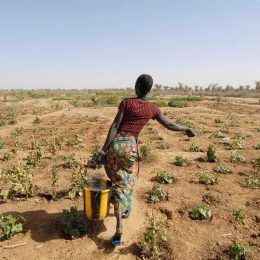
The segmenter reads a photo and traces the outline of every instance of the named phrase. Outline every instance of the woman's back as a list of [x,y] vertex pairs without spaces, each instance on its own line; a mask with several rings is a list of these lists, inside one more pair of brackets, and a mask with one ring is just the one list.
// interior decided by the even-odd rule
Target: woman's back
[[122,122],[119,128],[119,131],[125,131],[133,133],[136,138],[137,138],[140,132],[150,119],[155,119],[161,112],[159,108],[155,105],[154,104],[149,102],[149,101],[136,98],[129,98],[122,100],[122,101],[119,106],[119,110],[124,111],[124,115],[122,121]]

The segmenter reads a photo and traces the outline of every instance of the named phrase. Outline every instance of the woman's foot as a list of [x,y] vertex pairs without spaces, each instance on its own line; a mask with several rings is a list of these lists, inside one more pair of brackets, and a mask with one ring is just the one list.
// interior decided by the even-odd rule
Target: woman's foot
[[117,246],[121,245],[121,235],[123,234],[119,234],[117,233],[112,237],[111,242],[113,246]]
[[131,210],[131,208],[128,209],[122,213],[122,217],[123,219],[127,219],[129,217]]

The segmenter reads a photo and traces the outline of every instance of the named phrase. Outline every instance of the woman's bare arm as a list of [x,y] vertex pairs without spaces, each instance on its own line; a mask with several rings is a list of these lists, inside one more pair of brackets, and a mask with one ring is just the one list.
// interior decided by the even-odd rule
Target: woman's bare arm
[[106,140],[102,148],[102,151],[106,152],[109,146],[113,139],[116,135],[121,123],[123,118],[124,112],[120,110],[118,110],[117,115],[115,117],[113,122],[112,123],[108,132]]
[[190,137],[196,136],[195,135],[195,133],[193,129],[191,128],[184,127],[175,123],[174,123],[168,119],[168,118],[161,114],[157,116],[156,119],[159,123],[168,129],[172,131],[182,131]]

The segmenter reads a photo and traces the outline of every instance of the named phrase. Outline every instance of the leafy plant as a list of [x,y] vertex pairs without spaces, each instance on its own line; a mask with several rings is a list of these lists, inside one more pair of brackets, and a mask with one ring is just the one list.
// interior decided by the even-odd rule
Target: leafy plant
[[72,199],[78,196],[82,196],[83,192],[83,187],[82,187],[84,182],[87,178],[88,176],[86,168],[81,164],[78,164],[76,168],[74,170],[72,174],[72,181],[71,188],[68,194],[68,197]]
[[55,188],[57,183],[59,179],[58,172],[58,170],[56,166],[53,166],[51,169],[51,184],[53,191],[53,195],[55,195]]
[[12,159],[14,155],[12,152],[4,152],[3,157],[2,161],[3,159],[3,161],[7,161]]
[[82,137],[78,134],[75,135],[67,140],[66,145],[69,146],[74,146],[79,144],[83,142],[83,141]]
[[217,182],[217,178],[216,177],[211,175],[206,171],[202,173],[197,173],[195,174],[199,176],[199,183],[206,185],[206,186],[213,185]]
[[170,100],[168,103],[168,106],[171,107],[182,107],[180,108],[184,107],[188,107],[189,105],[187,102],[174,100]]
[[78,163],[76,159],[75,160],[75,156],[74,154],[70,154],[68,155],[63,157],[63,158],[65,161],[63,165],[64,168],[68,168],[70,169],[74,168],[78,166]]
[[156,177],[156,181],[160,183],[161,184],[170,184],[174,182],[174,176],[165,171],[158,171]]
[[215,162],[217,161],[216,150],[215,146],[213,145],[209,145],[207,151],[207,161],[210,162]]
[[70,239],[74,239],[79,237],[84,234],[87,230],[87,223],[84,218],[78,211],[76,207],[71,207],[70,210],[71,211],[65,210],[64,209],[61,218],[61,219],[63,227],[63,231],[66,236]]
[[164,200],[166,200],[166,193],[163,188],[162,186],[157,184],[158,185],[154,185],[152,189],[148,194],[148,200],[152,203],[158,203]]
[[253,189],[257,189],[260,188],[260,178],[259,174],[253,174],[249,175],[248,178],[247,176],[245,180],[246,182],[246,186]]
[[260,127],[256,128],[255,127],[256,132],[260,132]]
[[22,232],[23,230],[23,223],[21,223],[21,221],[24,222],[25,220],[21,216],[17,217],[15,217],[11,215],[6,215],[8,216],[1,216],[0,223],[0,241],[7,240],[9,239],[16,234]]
[[16,136],[22,135],[24,130],[23,127],[16,127],[12,133],[11,131],[11,135]]
[[159,143],[157,147],[158,149],[163,150],[171,148],[170,147],[168,144],[164,143]]
[[225,138],[226,137],[224,133],[220,130],[215,132],[214,132],[208,137],[211,138]]
[[204,219],[209,220],[213,219],[212,218],[212,213],[210,209],[202,205],[198,205],[192,209],[190,213],[190,217],[193,219],[200,220]]
[[232,215],[236,221],[240,221],[241,222],[245,219],[246,215],[245,211],[242,209],[237,209],[239,210],[234,210],[232,213]]
[[249,137],[250,137],[252,136],[242,131],[236,131],[235,133],[235,137],[241,139],[245,139]]
[[188,164],[188,159],[184,157],[180,156],[176,156],[175,159],[175,165],[177,166],[186,167]]
[[259,150],[260,148],[260,144],[254,144],[253,147],[254,149]]
[[102,168],[102,164],[98,164],[97,165],[96,160],[99,154],[99,151],[97,150],[96,150],[92,151],[92,152],[89,159],[87,163],[87,167],[93,169],[98,169]]
[[234,163],[243,163],[245,162],[245,158],[243,156],[236,152],[232,152],[231,155],[231,162]]
[[237,141],[233,141],[230,145],[230,149],[235,149],[242,150],[244,147],[244,143],[241,141],[235,140]]
[[142,160],[147,161],[145,162],[150,162],[155,160],[156,159],[155,155],[151,152],[151,147],[149,142],[148,144],[141,146],[139,150],[141,155]]
[[153,220],[147,228],[146,227],[142,244],[142,254],[148,257],[155,257],[160,255],[161,251],[161,247],[162,241],[166,241],[167,239],[167,232],[162,222],[160,221]]
[[260,157],[259,157],[254,161],[253,166],[257,171],[258,172],[260,172]]
[[28,165],[29,165],[33,167],[41,166],[41,159],[44,155],[44,151],[42,147],[38,146],[37,146],[35,150],[33,151],[35,152],[30,152],[26,159],[27,166]]
[[0,149],[2,149],[5,145],[5,141],[1,139],[0,140]]
[[30,170],[30,168],[26,165],[22,164],[17,166],[12,166],[12,167],[8,169],[4,169],[2,172],[2,177],[3,175],[4,181],[9,185],[8,189],[3,189],[1,193],[1,194],[4,198],[5,199],[9,197],[11,197],[17,193],[21,193],[27,197],[33,195],[35,187],[32,181],[33,175]]
[[193,152],[199,152],[200,151],[199,147],[193,144],[192,145],[190,148],[190,151]]
[[220,119],[219,117],[215,119],[215,123],[220,124],[218,123],[223,123],[223,120],[222,122],[221,117]]
[[40,118],[36,116],[33,122],[33,124],[40,124],[41,122]]
[[230,246],[228,250],[228,253],[231,259],[238,260],[246,259],[245,258],[245,247],[242,243],[236,242],[235,242],[231,245]]
[[176,123],[182,125],[180,126],[193,127],[193,124],[189,121],[183,118],[177,118]]
[[222,174],[226,174],[230,173],[230,171],[228,167],[224,165],[220,164],[216,166],[215,171],[218,173]]

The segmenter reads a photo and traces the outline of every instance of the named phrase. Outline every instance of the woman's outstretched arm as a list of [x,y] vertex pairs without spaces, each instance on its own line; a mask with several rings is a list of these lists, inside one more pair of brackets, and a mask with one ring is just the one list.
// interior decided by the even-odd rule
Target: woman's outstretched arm
[[172,122],[166,117],[164,115],[160,114],[155,119],[162,125],[168,129],[172,131],[181,131],[185,132],[186,135],[190,137],[194,137],[195,135],[195,131],[191,128],[184,127]]
[[102,151],[105,153],[107,150],[114,137],[115,137],[119,128],[123,118],[124,112],[120,110],[118,110],[118,112],[114,119],[113,123],[112,123],[108,132],[106,140],[102,148]]

